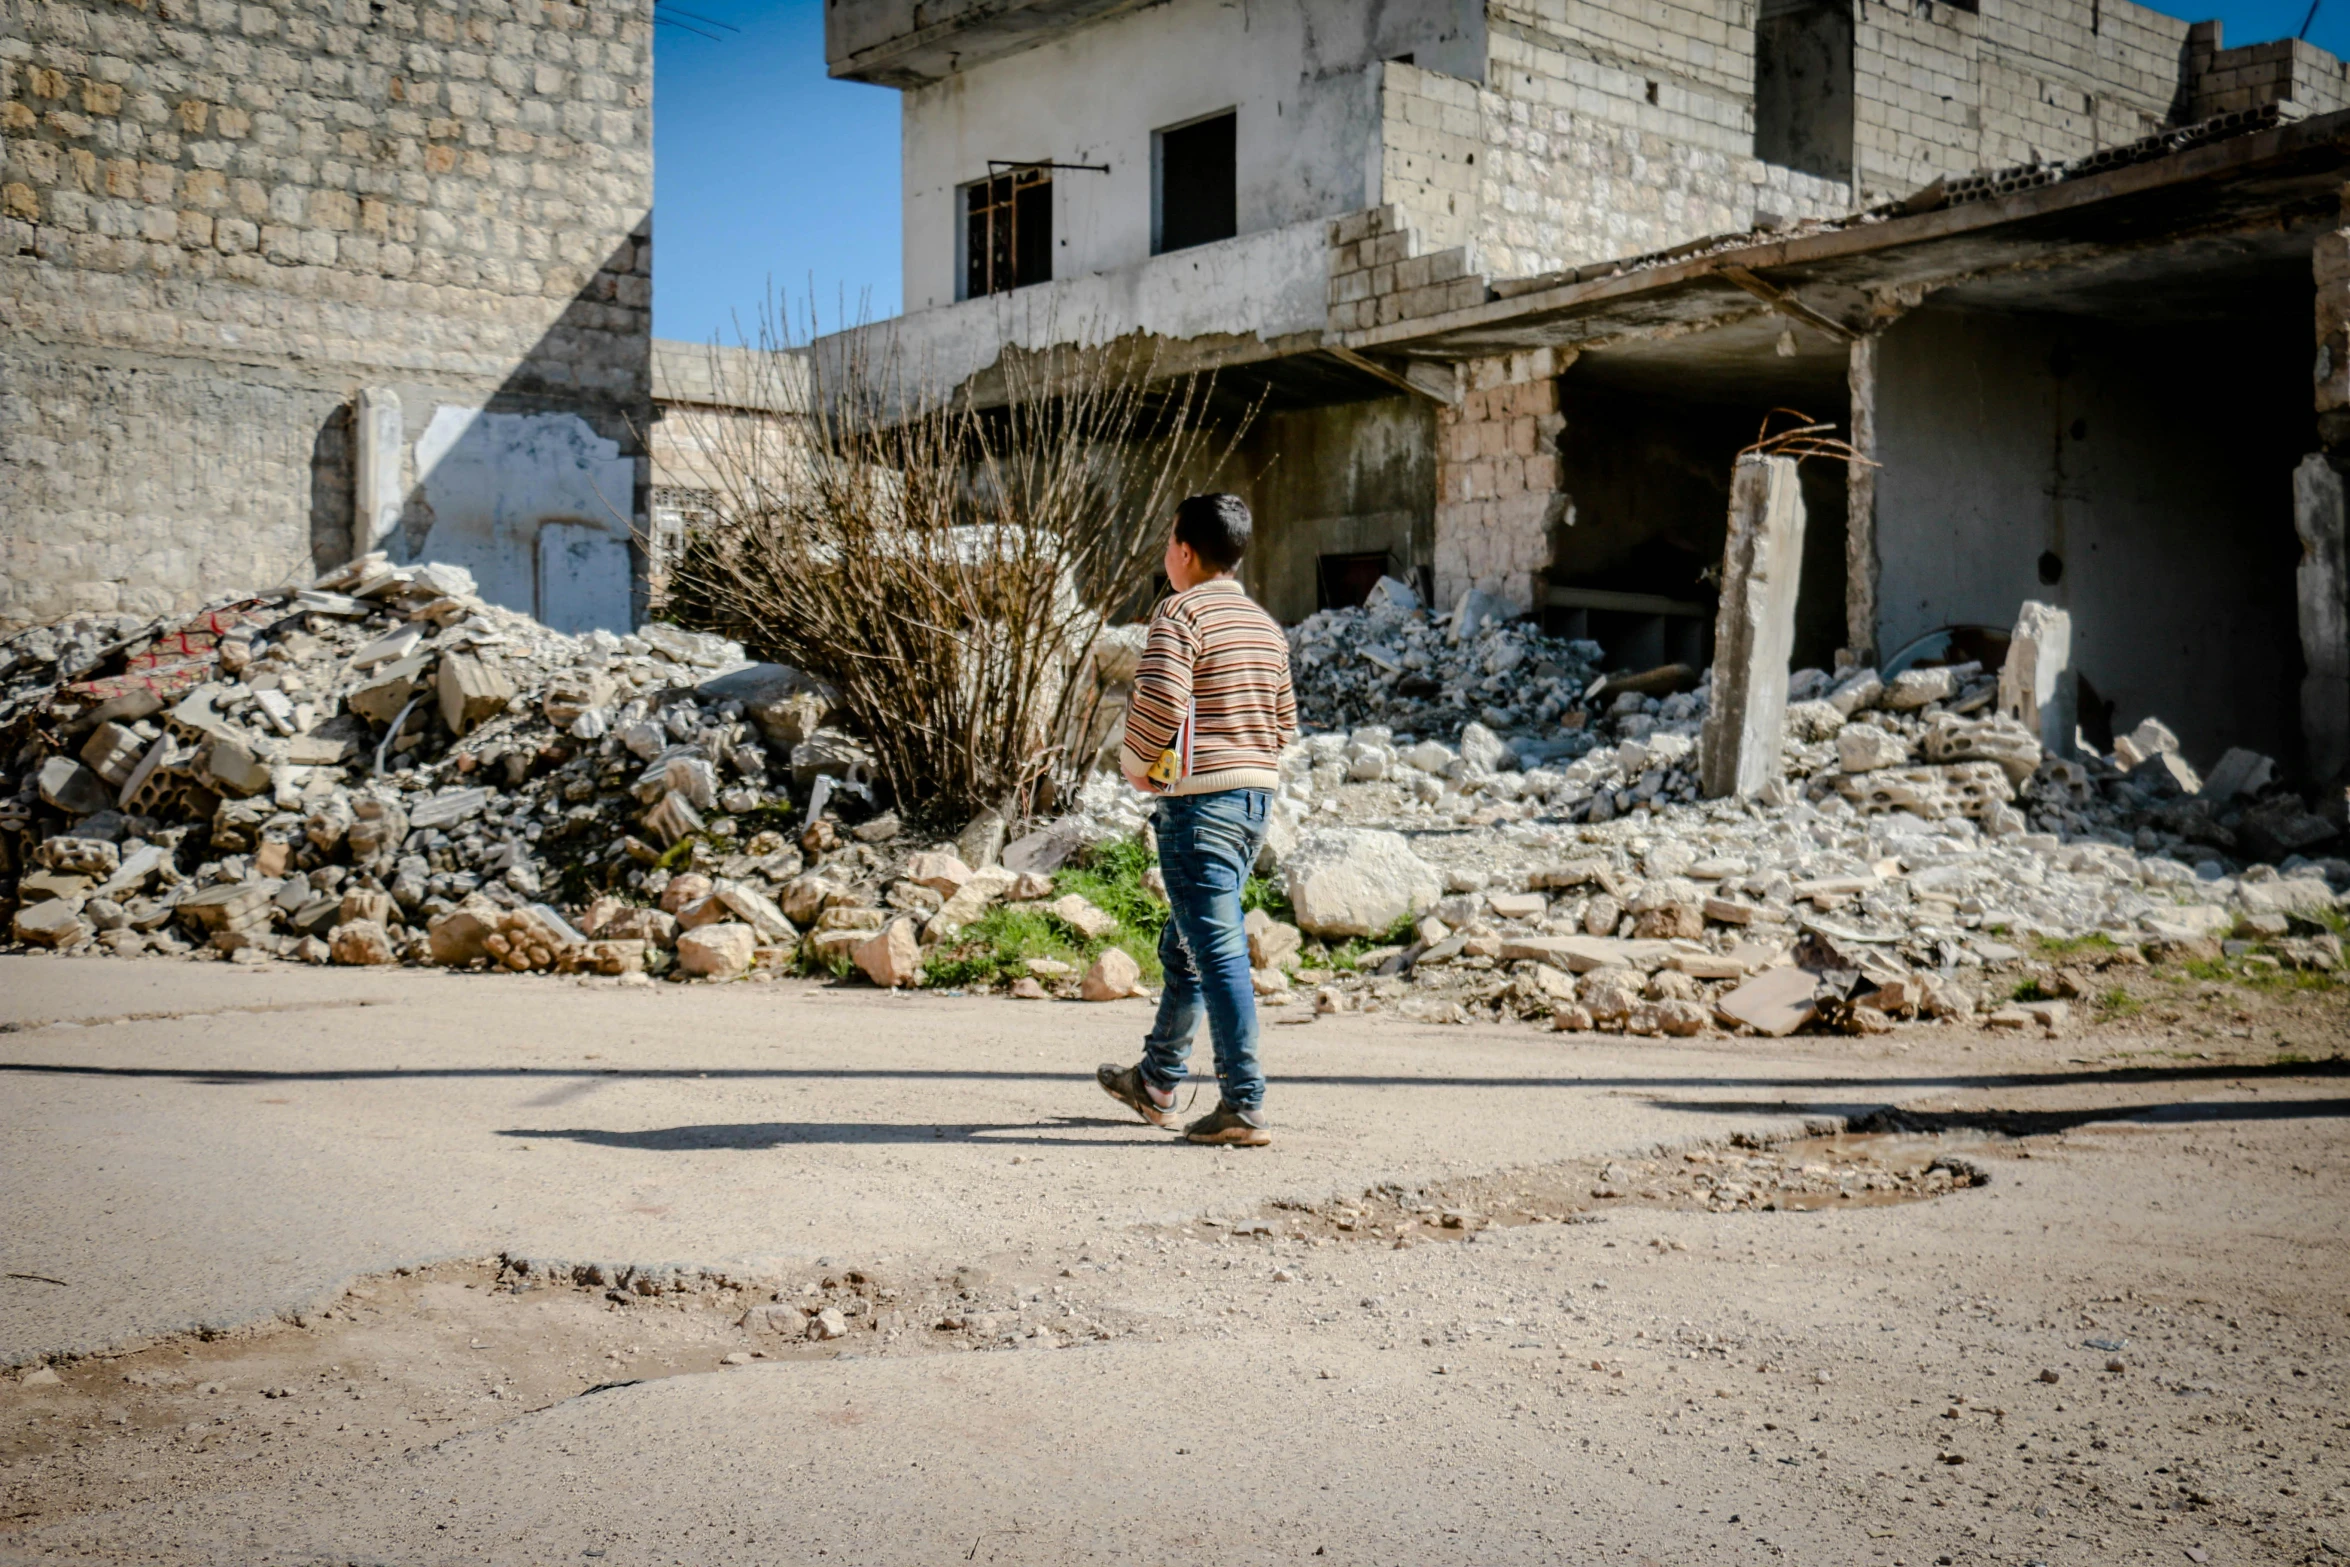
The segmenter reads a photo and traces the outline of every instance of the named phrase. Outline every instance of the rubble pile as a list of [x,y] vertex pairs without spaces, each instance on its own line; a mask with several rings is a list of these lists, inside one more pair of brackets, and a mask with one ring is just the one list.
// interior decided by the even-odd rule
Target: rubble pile
[[[1365,609],[1321,613],[1293,632],[1304,737],[1287,750],[1260,871],[1288,908],[1248,916],[1259,994],[1328,1011],[1380,1008],[1442,1021],[1513,1016],[1632,1033],[1875,1031],[1914,1018],[1979,1016],[1996,1025],[2057,1032],[2101,965],[2198,956],[2330,970],[2350,879],[2337,820],[2281,786],[2268,759],[2233,750],[2201,777],[2152,719],[2100,754],[2052,755],[2014,709],[2012,673],[1961,665],[1790,677],[1780,779],[1752,800],[1701,800],[1697,775],[1711,676],[1685,667],[1596,677],[1597,647],[1539,637],[1478,594],[1433,617],[1390,581]],[[1032,958],[1012,994],[1112,999],[1137,993],[1141,975],[1102,909],[1056,889],[1052,874],[1105,841],[1149,835],[1151,804],[1106,771],[1090,777],[1058,820],[1012,824],[986,811],[952,843],[923,845],[873,799],[870,755],[830,718],[830,689],[716,638],[653,623],[634,636],[563,636],[482,600],[463,570],[368,557],[304,589],[260,594],[159,623],[90,616],[0,642],[0,871],[16,942],[46,948],[599,974],[730,978],[757,969],[818,968],[903,988],[997,903],[1029,905],[1096,952],[1091,968]],[[2085,957],[2051,967],[2033,937],[2068,942]]]
[[[1470,598],[1451,616],[1430,617],[1395,583],[1365,609],[1322,612],[1292,633],[1304,737],[1287,751],[1262,873],[1280,872],[1300,939],[1257,975],[1260,995],[1308,993],[1324,1011],[1378,1005],[1429,1018],[1548,1016],[1563,1027],[1687,1034],[1729,1028],[1776,1034],[1812,1024],[1867,1031],[1917,1017],[1984,1015],[1997,1025],[2059,1031],[2083,979],[2050,972],[2045,995],[2012,1002],[2038,964],[2033,937],[2074,944],[2104,965],[2248,952],[2294,967],[2337,968],[2350,860],[2317,857],[2340,845],[2339,826],[2278,785],[2268,759],[2234,750],[2200,779],[2165,726],[2150,719],[2104,754],[2051,757],[2025,723],[2001,711],[2001,673],[1970,664],[1791,675],[1780,781],[1753,801],[1701,801],[1696,774],[1712,676],[1681,668],[1588,680],[1589,644],[1550,644]],[[1139,828],[1144,805],[1103,787],[1036,841],[1069,846]],[[1477,673],[1496,652],[1512,681]]]
[[1310,729],[1347,730],[1374,723],[1404,735],[1451,737],[1472,721],[1504,734],[1555,731],[1562,719],[1579,712],[1603,651],[1595,642],[1550,638],[1510,618],[1504,605],[1480,592],[1469,592],[1451,615],[1430,616],[1408,585],[1384,577],[1363,607],[1319,611],[1290,630],[1292,669],[1301,721]]
[[410,962],[610,973],[737,973],[759,961],[796,961],[804,925],[818,938],[854,929],[854,961],[879,936],[872,965],[905,984],[908,935],[883,913],[932,915],[951,898],[900,876],[908,849],[894,815],[871,813],[870,758],[854,738],[825,724],[834,696],[822,683],[783,666],[751,663],[737,644],[665,625],[568,637],[478,598],[469,573],[443,565],[396,567],[374,554],[304,588],[256,595],[159,623],[96,616],[25,632],[0,645],[0,885],[14,883],[13,937],[44,948],[176,953],[200,946],[250,962],[278,956],[353,964]]

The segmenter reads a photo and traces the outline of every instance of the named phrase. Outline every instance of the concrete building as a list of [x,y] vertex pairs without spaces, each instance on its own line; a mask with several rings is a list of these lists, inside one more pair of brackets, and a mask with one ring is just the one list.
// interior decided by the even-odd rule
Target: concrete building
[[487,596],[567,629],[629,625],[642,608],[643,571],[632,541],[646,518],[650,405],[651,7],[642,0],[263,0],[143,6],[101,0],[0,0],[0,627],[86,610],[157,614],[238,587],[296,581],[372,547],[471,567]]
[[1473,586],[1601,640],[1625,666],[1706,653],[1733,458],[1776,407],[1835,424],[1877,466],[1811,463],[1795,661],[1883,660],[1933,632],[2010,626],[2026,598],[2068,609],[2090,733],[2160,714],[2200,763],[2244,743],[2319,775],[2341,768],[2350,719],[2339,573],[2313,588],[2296,560],[2340,560],[2337,454],[2350,461],[2350,252],[2340,194],[2350,166],[2350,85],[2338,60],[2297,42],[2225,49],[2217,23],[2187,24],[2122,0],[1674,0],[1288,0],[1284,3],[838,0],[827,11],[831,72],[902,90],[906,316],[876,327],[936,379],[980,387],[1006,352],[1121,339],[1152,343],[1164,370],[1207,368],[1264,410],[1222,483],[1250,495],[1261,523],[1250,588],[1287,619],[1359,594],[1381,569],[1413,577],[1442,604]]

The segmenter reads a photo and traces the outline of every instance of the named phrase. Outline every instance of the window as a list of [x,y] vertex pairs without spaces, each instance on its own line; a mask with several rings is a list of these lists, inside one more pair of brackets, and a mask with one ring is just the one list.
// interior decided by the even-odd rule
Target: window
[[1758,160],[1832,180],[1852,179],[1854,135],[1853,19],[1849,0],[1763,0],[1758,13],[1755,47],[1754,151]]
[[1013,167],[965,187],[965,298],[975,298],[1051,279],[1052,190],[1050,169]]
[[1165,253],[1232,237],[1237,233],[1236,200],[1236,114],[1228,111],[1155,133],[1154,253]]

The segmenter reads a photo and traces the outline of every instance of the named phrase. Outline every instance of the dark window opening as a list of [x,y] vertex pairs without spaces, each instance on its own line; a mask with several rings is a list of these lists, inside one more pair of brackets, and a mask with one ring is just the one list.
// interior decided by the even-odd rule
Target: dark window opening
[[1390,554],[1384,550],[1371,552],[1322,554],[1317,557],[1317,609],[1360,607],[1366,602],[1369,593],[1382,577],[1391,574]]
[[1234,237],[1237,232],[1236,114],[1228,112],[1157,133],[1157,240],[1153,253],[1165,253]]
[[1761,161],[1836,181],[1852,179],[1854,102],[1853,21],[1849,0],[1763,0],[1755,28],[1754,155]]
[[966,255],[965,297],[975,298],[1049,280],[1052,275],[1052,184],[1049,170],[1015,168],[966,187],[965,239]]

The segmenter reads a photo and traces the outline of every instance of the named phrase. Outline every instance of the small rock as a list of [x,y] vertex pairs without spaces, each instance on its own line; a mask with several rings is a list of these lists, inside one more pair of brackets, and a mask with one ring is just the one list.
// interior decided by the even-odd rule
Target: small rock
[[1101,939],[1118,929],[1118,921],[1080,895],[1072,893],[1058,899],[1048,906],[1049,912],[1073,929],[1088,942]]
[[848,1327],[845,1317],[837,1308],[827,1307],[808,1319],[807,1337],[820,1341],[834,1340],[846,1335]]
[[748,971],[754,959],[758,942],[757,933],[746,925],[729,921],[705,925],[678,936],[676,947],[678,967],[687,974],[706,978],[729,979]]
[[358,919],[336,926],[328,944],[333,962],[348,966],[378,966],[396,963],[397,954],[383,925],[372,919]]
[[1093,1002],[1113,1001],[1134,995],[1140,986],[1140,966],[1133,957],[1118,947],[1107,947],[1098,955],[1083,977],[1080,987],[1081,999]]
[[851,948],[851,959],[873,983],[888,990],[920,984],[922,956],[912,920],[901,918],[889,922],[882,930]]

